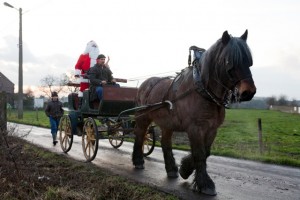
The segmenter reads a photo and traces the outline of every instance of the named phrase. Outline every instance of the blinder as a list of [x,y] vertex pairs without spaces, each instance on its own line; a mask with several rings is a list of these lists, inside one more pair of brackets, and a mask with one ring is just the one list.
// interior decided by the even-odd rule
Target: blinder
[[242,65],[244,66],[238,65],[235,66],[232,64],[227,60],[225,62],[226,73],[230,81],[235,85],[242,80],[247,79],[252,77],[252,74],[250,68],[251,65]]

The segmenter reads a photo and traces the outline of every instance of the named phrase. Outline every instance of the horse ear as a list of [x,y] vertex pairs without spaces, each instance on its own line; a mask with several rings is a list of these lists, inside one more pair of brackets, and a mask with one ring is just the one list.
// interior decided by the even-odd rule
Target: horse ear
[[225,45],[229,42],[230,38],[230,36],[227,31],[225,31],[222,36],[222,43]]
[[240,38],[243,39],[245,42],[247,39],[248,31],[247,28],[245,32]]

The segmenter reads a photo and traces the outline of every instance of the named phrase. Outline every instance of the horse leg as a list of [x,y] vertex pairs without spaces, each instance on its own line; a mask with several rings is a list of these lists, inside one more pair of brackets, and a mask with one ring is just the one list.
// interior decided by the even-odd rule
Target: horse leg
[[167,176],[170,178],[177,178],[178,176],[178,168],[176,164],[175,159],[173,155],[172,148],[172,141],[171,139],[172,135],[172,131],[163,129],[162,132],[161,145],[162,147],[165,164],[165,170],[166,168]]
[[144,169],[144,157],[142,147],[144,143],[144,140],[146,132],[148,127],[151,122],[147,120],[143,120],[145,121],[139,119],[139,120],[136,121],[136,126],[134,130],[135,138],[135,139],[132,156],[132,162],[136,169]]
[[208,157],[210,153],[210,148],[216,134],[216,131],[205,131],[197,129],[199,130],[193,134],[190,135],[191,149],[192,154],[191,155],[193,161],[190,161],[192,164],[190,168],[194,167],[195,171],[195,176],[193,184],[194,188],[195,189],[202,193],[209,195],[217,195],[214,183],[210,177],[207,172],[207,164],[206,162]]
[[208,174],[206,168],[206,158],[202,160],[201,159],[199,163],[195,165],[196,170],[195,174],[194,185],[194,189],[195,189],[204,194],[211,195],[213,196],[217,194],[216,191],[214,182],[212,180]]
[[[192,154],[190,154],[188,155],[183,158],[182,157],[181,163],[180,170],[179,168],[179,173],[183,179],[188,179],[191,174],[192,174],[195,169],[194,162],[194,158],[193,160]],[[207,159],[210,155],[210,147],[208,148],[206,148],[206,157]]]

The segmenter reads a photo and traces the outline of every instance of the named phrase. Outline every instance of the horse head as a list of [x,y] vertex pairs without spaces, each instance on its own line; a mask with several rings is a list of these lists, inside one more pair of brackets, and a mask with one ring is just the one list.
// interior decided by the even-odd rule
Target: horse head
[[[230,98],[230,102],[243,101],[247,101],[251,100],[254,96],[256,92],[256,87],[252,78],[250,68],[253,64],[252,56],[249,48],[246,42],[247,41],[248,31],[246,30],[244,34],[240,37],[233,37],[229,35],[227,31],[224,32],[221,39],[212,47],[212,51],[211,56],[214,56],[215,60],[211,62],[210,71],[211,78],[209,79],[214,79],[221,87],[227,94],[229,90],[233,94]],[[211,70],[215,70],[212,74]]]

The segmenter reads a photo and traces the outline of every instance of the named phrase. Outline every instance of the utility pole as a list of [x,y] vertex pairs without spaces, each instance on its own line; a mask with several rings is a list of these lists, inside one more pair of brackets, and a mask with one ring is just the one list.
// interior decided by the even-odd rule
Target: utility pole
[[18,9],[6,2],[4,2],[4,5],[15,9],[19,11],[19,42],[18,46],[19,50],[19,73],[18,98],[18,119],[23,119],[23,50],[22,33],[22,8],[20,8]]

